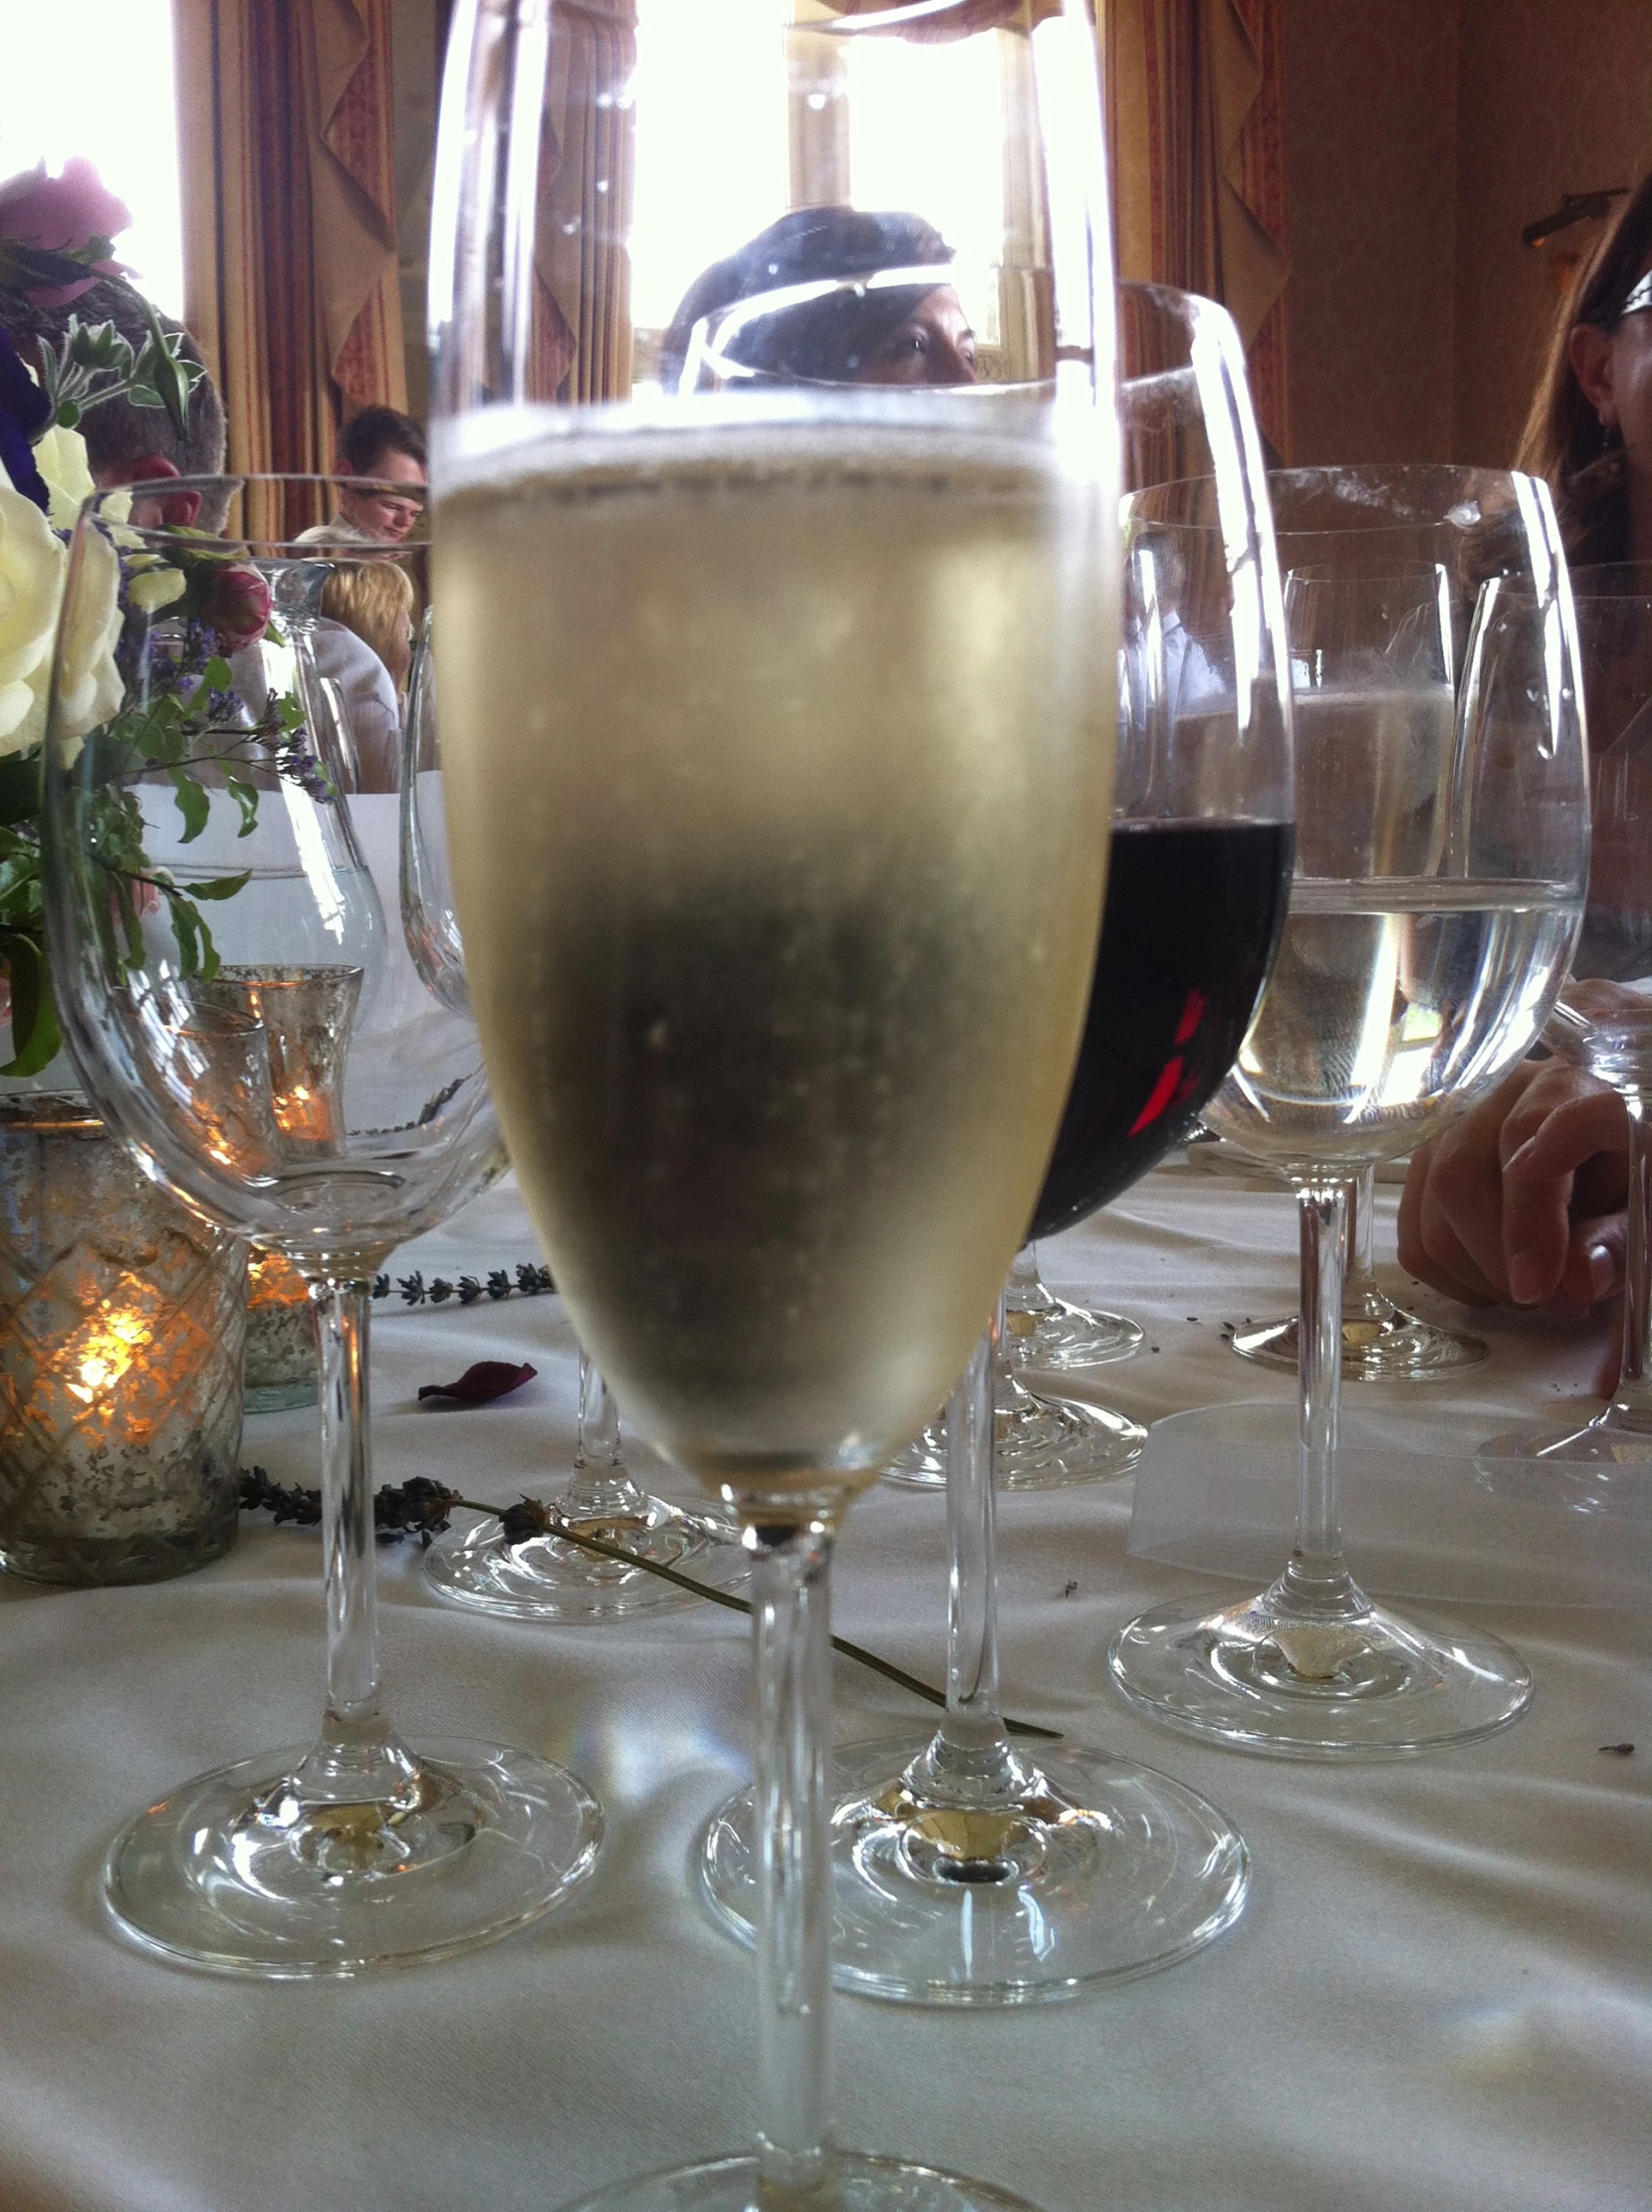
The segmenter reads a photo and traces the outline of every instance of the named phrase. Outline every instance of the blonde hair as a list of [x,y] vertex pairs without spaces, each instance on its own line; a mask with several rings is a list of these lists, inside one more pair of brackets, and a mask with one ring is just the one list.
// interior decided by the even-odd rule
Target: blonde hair
[[320,600],[321,614],[348,627],[369,646],[389,671],[398,693],[405,688],[410,659],[415,597],[410,577],[395,562],[379,560],[339,565],[325,582]]

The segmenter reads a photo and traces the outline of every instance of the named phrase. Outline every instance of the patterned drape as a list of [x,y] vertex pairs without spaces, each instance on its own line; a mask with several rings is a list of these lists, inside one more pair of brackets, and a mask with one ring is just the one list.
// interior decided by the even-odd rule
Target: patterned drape
[[[341,423],[363,404],[406,405],[397,272],[390,92],[390,0],[173,0],[185,264],[185,315],[224,396],[231,471],[303,473],[331,469]],[[249,529],[278,536],[326,518],[326,503],[291,493],[247,516]]]
[[1290,451],[1283,295],[1288,269],[1282,91],[1282,0],[1103,0],[1101,25],[1120,276],[1174,285],[1218,300],[1232,312],[1248,350],[1251,383],[1262,428],[1284,455]]
[[556,33],[540,159],[540,212],[536,241],[535,395],[570,402],[624,397],[631,389],[631,330],[627,236],[631,219],[634,169],[634,110],[623,95],[635,70],[635,0],[556,0]]

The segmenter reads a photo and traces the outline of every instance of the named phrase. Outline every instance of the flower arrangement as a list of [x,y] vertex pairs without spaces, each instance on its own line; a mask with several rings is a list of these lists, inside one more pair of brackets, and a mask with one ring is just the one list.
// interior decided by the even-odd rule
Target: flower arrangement
[[[301,706],[292,694],[275,695],[256,718],[241,703],[229,656],[272,631],[268,585],[234,546],[170,521],[174,507],[195,515],[192,494],[160,503],[170,525],[163,555],[136,529],[89,530],[82,539],[82,569],[67,624],[60,625],[74,520],[94,486],[79,425],[88,411],[115,398],[166,410],[182,437],[192,390],[202,372],[141,301],[150,336],[136,348],[111,323],[85,326],[73,315],[37,381],[0,324],[0,1021],[9,1014],[12,1050],[0,1078],[38,1075],[61,1047],[44,934],[39,822],[42,757],[56,653],[59,734],[72,748],[91,743],[92,848],[109,878],[111,922],[136,957],[144,914],[163,904],[178,946],[180,973],[210,976],[218,963],[199,902],[234,895],[245,874],[184,882],[148,861],[136,785],[163,775],[173,786],[186,844],[206,826],[210,803],[201,770],[233,795],[247,836],[256,822],[258,791],[249,777],[253,762],[317,786]],[[0,295],[65,305],[101,276],[120,281],[110,232],[130,219],[83,160],[54,180],[42,169],[0,185]]]

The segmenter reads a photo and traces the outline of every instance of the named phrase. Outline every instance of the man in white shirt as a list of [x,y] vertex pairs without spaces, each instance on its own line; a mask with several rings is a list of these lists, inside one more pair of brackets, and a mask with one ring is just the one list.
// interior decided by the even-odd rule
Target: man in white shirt
[[423,511],[427,450],[421,428],[412,418],[386,406],[370,406],[352,417],[341,437],[337,467],[340,477],[364,479],[360,491],[340,490],[340,515],[300,534],[299,542],[341,546],[405,541]]

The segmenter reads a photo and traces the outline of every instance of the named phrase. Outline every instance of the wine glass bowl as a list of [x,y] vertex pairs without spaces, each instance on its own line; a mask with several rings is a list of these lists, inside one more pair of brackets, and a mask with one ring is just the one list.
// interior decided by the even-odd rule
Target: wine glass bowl
[[[1297,875],[1282,954],[1234,1073],[1206,1109],[1206,1123],[1288,1175],[1298,1194],[1302,1261],[1300,1507],[1294,1555],[1269,1592],[1230,1608],[1168,1604],[1126,1626],[1109,1653],[1114,1682],[1157,1719],[1237,1747],[1304,1757],[1381,1756],[1469,1738],[1515,1719],[1531,1698],[1531,1674],[1493,1637],[1423,1631],[1365,1598],[1342,1561],[1336,1490],[1336,1426],[1346,1178],[1410,1149],[1491,1089],[1535,1039],[1560,984],[1580,920],[1588,826],[1579,719],[1570,704],[1574,657],[1570,596],[1547,494],[1528,478],[1425,469],[1419,472],[1330,471],[1288,478],[1276,514],[1319,526],[1314,566],[1295,581],[1288,609],[1297,708],[1299,807]],[[1517,625],[1539,678],[1521,690],[1498,682],[1498,637]],[[1458,702],[1451,683],[1462,595],[1479,580]]]
[[[701,1587],[732,1589],[746,1574],[734,1524],[717,1514],[694,1515],[642,1489],[625,1467],[617,1408],[598,1368],[581,1349],[574,1470],[552,1505],[561,1528],[519,1537],[494,1515],[444,1534],[427,1548],[420,1566],[427,1585],[444,1601],[484,1613],[565,1623],[612,1620],[647,1611],[678,1609],[696,1602],[696,1593],[646,1569],[650,1565],[690,1571]],[[470,1000],[448,849],[431,617],[427,614],[412,662],[401,774],[399,874],[402,918],[408,952],[422,980],[442,1004],[469,1017]],[[591,1551],[581,1536],[622,1548],[647,1565],[631,1565]]]
[[[370,1278],[396,1243],[437,1223],[499,1173],[504,1158],[472,1024],[428,993],[385,924],[395,894],[396,801],[390,789],[362,790],[363,763],[382,759],[383,667],[371,649],[320,612],[334,564],[323,549],[131,527],[108,495],[88,502],[76,533],[64,619],[87,628],[118,614],[101,722],[77,730],[60,668],[48,752],[43,830],[53,974],[64,1031],[96,1106],[156,1176],[205,1217],[294,1262],[308,1282],[320,1355],[328,1655],[326,1708],[318,1741],[219,1769],[165,1796],[116,1840],[105,1867],[105,1897],[118,1925],[141,1946],[197,1965],[274,1978],[332,1975],[449,1955],[506,1933],[564,1897],[592,1867],[601,1827],[594,1803],[573,1776],[528,1752],[454,1741],[410,1751],[384,1713],[376,1648],[365,1346]],[[221,513],[270,485],[240,477],[193,485]]]

